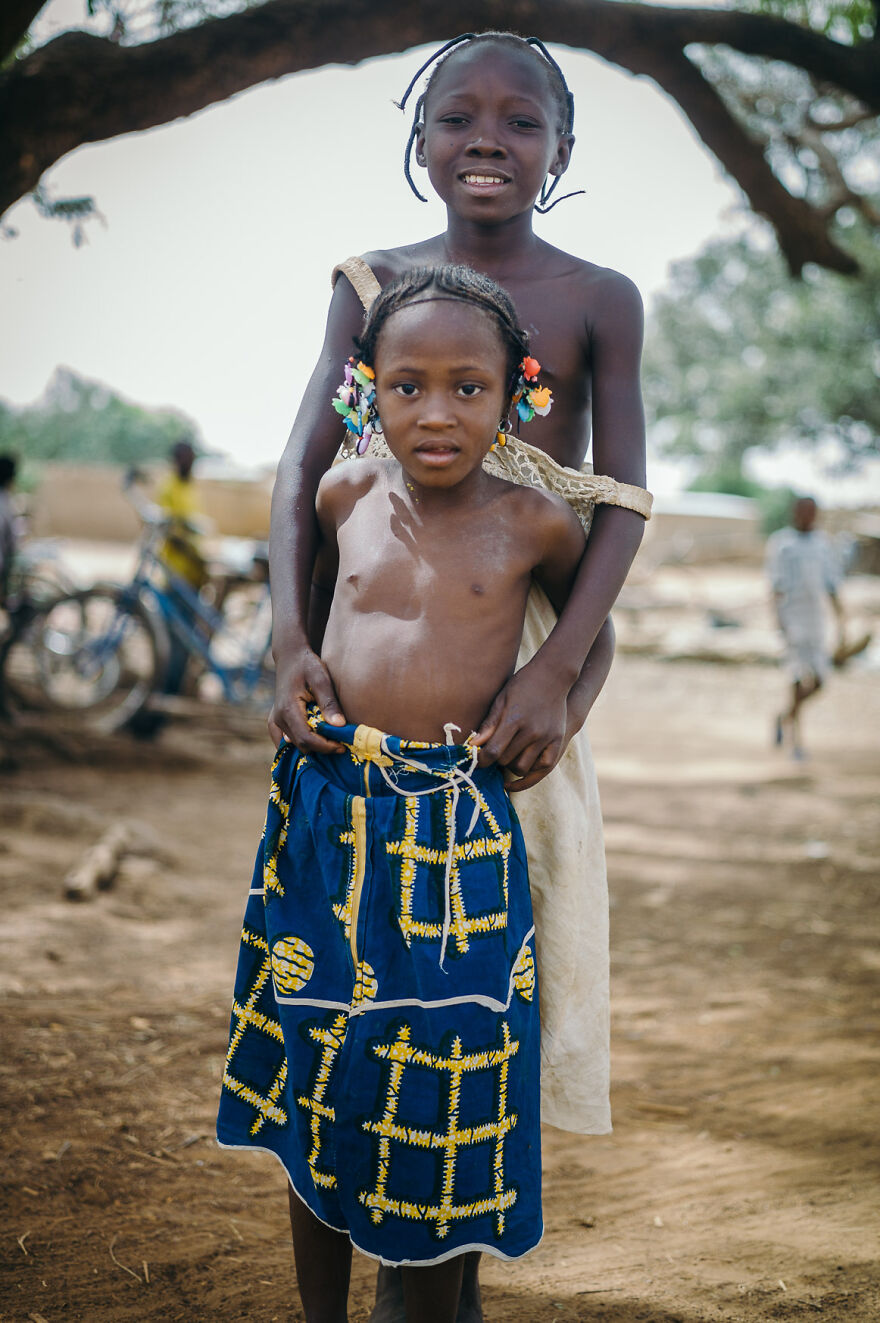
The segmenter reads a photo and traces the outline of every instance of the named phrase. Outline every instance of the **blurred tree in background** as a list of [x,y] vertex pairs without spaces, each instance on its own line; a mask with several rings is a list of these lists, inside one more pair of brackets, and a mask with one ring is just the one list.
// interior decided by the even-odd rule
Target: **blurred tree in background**
[[181,414],[169,409],[151,410],[126,401],[101,384],[84,380],[68,369],[61,368],[56,371],[40,401],[28,407],[15,407],[0,399],[0,452],[12,452],[25,461],[24,486],[33,478],[36,466],[45,461],[133,464],[166,457],[172,445],[179,440],[196,441],[196,426]]
[[[842,206],[860,210],[868,224],[878,225],[876,173],[854,171],[851,158],[865,137],[877,133],[874,117],[880,109],[880,45],[877,32],[878,0],[749,0],[704,9],[610,0],[381,0],[119,0],[83,0],[83,24],[39,45],[27,34],[42,6],[39,0],[5,0],[0,19],[0,124],[0,214],[39,184],[47,168],[80,145],[170,122],[258,83],[330,63],[352,63],[444,39],[462,31],[512,27],[553,42],[591,51],[632,73],[649,77],[677,102],[708,149],[741,187],[752,209],[770,220],[790,269],[797,274],[809,262],[851,274],[858,265],[832,226]],[[44,212],[80,223],[88,198],[52,200],[44,188],[37,198]]]
[[855,282],[814,266],[805,268],[803,281],[792,280],[768,236],[754,233],[710,242],[693,258],[674,264],[668,289],[656,298],[649,318],[644,367],[645,398],[654,443],[661,454],[699,460],[696,488],[750,495],[759,494],[743,465],[749,452],[793,444],[819,450],[839,470],[856,470],[866,458],[880,456],[880,237],[854,223],[846,240],[860,262],[862,277]]

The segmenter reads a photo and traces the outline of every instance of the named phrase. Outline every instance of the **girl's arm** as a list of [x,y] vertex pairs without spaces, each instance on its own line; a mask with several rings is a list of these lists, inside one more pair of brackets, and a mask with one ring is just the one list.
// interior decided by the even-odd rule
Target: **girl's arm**
[[541,780],[555,767],[573,737],[583,726],[608,676],[614,659],[615,637],[613,624],[610,617],[603,623],[586,659],[580,675],[568,695],[566,706],[566,725],[561,740],[556,744],[547,745],[534,762],[530,771],[519,779],[508,783],[506,789],[512,793],[527,789]]
[[314,562],[309,602],[307,634],[310,648],[319,658],[333,600],[339,565],[339,553],[337,537],[338,521],[335,503],[328,489],[334,475],[325,475],[319,486],[315,504],[318,529],[318,544]]
[[[543,542],[541,558],[532,571],[558,615],[563,611],[572,591],[585,550],[584,532],[578,519],[562,499],[545,492],[528,492],[533,510],[523,513],[522,520]],[[532,762],[530,771],[519,780],[508,784],[510,792],[524,790],[543,778],[560,758],[572,736],[582,725],[610,670],[614,649],[614,635],[610,620],[605,620],[567,699],[567,724],[556,740],[543,748],[526,748],[518,755],[521,765]],[[503,690],[473,741],[478,746],[492,733],[493,714],[503,699]]]
[[283,734],[303,750],[326,752],[338,747],[314,733],[304,719],[306,703],[315,701],[330,724],[345,724],[331,678],[309,641],[309,608],[313,567],[319,536],[314,504],[320,478],[331,465],[342,438],[340,420],[329,404],[342,377],[342,367],[352,350],[352,339],[363,327],[363,307],[349,281],[340,278],[333,293],[321,355],[311,377],[278,468],[273,494],[269,551],[273,622],[273,654],[276,665],[275,703],[269,719],[270,734],[277,746]]
[[[553,768],[579,725],[573,728],[571,717],[584,712],[584,697],[592,685],[581,685],[585,663],[624,582],[644,531],[644,519],[633,511],[601,504],[596,510],[587,545],[572,591],[553,631],[535,657],[512,677],[496,700],[481,734],[495,724],[483,747],[481,761],[498,761],[523,777],[533,784]],[[599,303],[601,315],[589,329],[592,367],[593,439],[594,471],[643,488],[645,481],[645,428],[639,381],[643,326],[642,304],[637,290],[628,279],[610,272]],[[613,632],[601,644],[599,657],[605,658],[613,644]],[[601,669],[590,664],[595,679]],[[575,706],[569,714],[570,695]]]

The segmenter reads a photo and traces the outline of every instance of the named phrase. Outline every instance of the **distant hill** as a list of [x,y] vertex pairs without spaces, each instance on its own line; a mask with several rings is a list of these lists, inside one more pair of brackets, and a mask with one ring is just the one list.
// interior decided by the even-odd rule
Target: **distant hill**
[[51,460],[71,462],[127,464],[165,457],[173,444],[180,440],[197,441],[197,428],[192,421],[173,409],[150,409],[125,400],[101,383],[86,380],[67,368],[57,368],[42,398],[34,405],[19,407],[0,399],[0,452],[13,452],[28,466]]

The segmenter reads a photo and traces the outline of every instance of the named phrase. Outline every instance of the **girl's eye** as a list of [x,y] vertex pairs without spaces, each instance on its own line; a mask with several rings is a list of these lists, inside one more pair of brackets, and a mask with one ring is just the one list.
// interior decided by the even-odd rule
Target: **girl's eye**
[[465,116],[456,114],[451,114],[440,117],[439,123],[457,125],[466,124],[467,120]]
[[408,382],[396,384],[393,388],[394,392],[408,398],[414,396],[417,392],[417,388],[414,383]]
[[514,127],[526,129],[538,129],[542,126],[536,122],[530,119],[517,118],[511,121]]
[[480,394],[484,388],[480,385],[476,383],[463,383],[459,388],[459,393],[464,396],[469,398]]

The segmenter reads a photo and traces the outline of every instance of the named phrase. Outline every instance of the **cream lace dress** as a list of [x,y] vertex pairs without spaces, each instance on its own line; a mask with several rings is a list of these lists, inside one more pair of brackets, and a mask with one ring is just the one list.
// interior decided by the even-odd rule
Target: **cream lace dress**
[[[601,1134],[611,1130],[609,1098],[609,974],[608,897],[601,813],[595,770],[585,727],[572,740],[558,767],[539,784],[514,797],[525,840],[536,931],[541,1021],[541,1113],[543,1122],[574,1132]],[[623,505],[649,518],[652,498],[644,489],[559,465],[544,452],[512,436],[504,447],[490,452],[484,461],[485,470],[515,483],[555,491],[569,503],[588,533],[596,503]],[[518,663],[521,667],[537,652],[556,623],[556,614],[542,590],[535,584],[530,593]],[[367,309],[381,287],[365,261],[352,257],[333,269],[333,283],[343,272]],[[391,454],[380,437],[373,437],[371,455]],[[340,457],[348,458],[354,449],[344,445]]]

